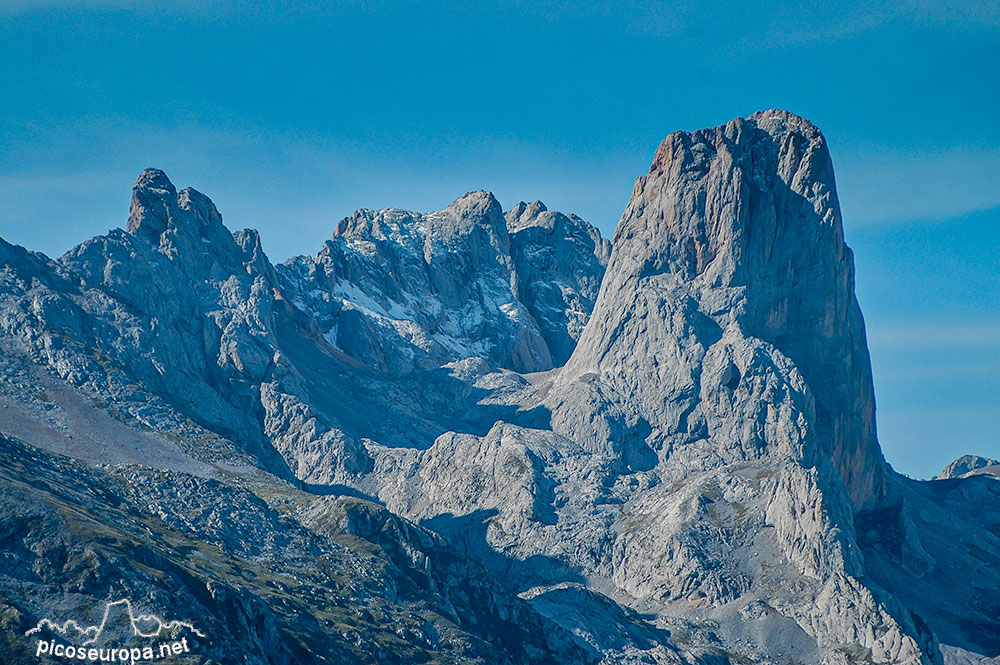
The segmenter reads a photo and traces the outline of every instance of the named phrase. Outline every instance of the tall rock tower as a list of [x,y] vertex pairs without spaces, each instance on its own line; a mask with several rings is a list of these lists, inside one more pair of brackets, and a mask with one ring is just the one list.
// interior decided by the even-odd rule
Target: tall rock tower
[[[648,445],[662,460],[716,457],[726,461],[759,457],[780,450],[800,457],[808,466],[829,462],[841,477],[856,510],[876,505],[885,492],[886,467],[876,439],[874,394],[863,320],[854,292],[853,254],[845,243],[831,160],[824,137],[813,124],[786,111],[770,110],[711,129],[670,134],[658,148],[648,175],[639,178],[616,232],[611,260],[591,319],[560,381],[565,384],[583,378],[599,378],[607,398],[619,404],[626,426],[606,430],[622,434],[617,445],[634,468]],[[804,399],[799,413],[777,414],[775,392],[783,388],[768,373],[785,374]],[[695,456],[683,450],[693,443],[701,450]],[[573,428],[589,426],[577,420]]]

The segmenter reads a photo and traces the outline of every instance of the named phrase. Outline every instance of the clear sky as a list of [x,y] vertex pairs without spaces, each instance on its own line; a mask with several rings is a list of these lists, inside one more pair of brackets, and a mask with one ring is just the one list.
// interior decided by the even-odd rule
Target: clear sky
[[53,255],[125,221],[132,182],[144,166],[162,167],[179,187],[193,186],[214,198],[231,228],[257,227],[273,261],[317,250],[339,219],[358,207],[436,210],[471,189],[490,188],[507,208],[524,198],[583,215],[610,236],[637,176],[645,172],[656,145],[669,131],[710,126],[763,109],[782,106],[821,126],[832,145],[849,244],[856,250],[859,295],[868,323],[875,372],[880,440],[896,470],[920,477],[932,475],[959,453],[1000,454],[1000,4],[986,1],[842,2],[812,8],[789,2],[474,2],[298,2],[245,1],[5,0],[0,1],[0,236]]

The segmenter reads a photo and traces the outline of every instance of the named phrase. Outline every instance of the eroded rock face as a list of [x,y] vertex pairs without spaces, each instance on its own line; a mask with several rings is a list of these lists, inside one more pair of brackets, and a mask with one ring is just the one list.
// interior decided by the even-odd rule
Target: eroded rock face
[[[146,465],[108,471],[58,462],[7,438],[0,472],[13,521],[32,522],[32,501],[58,532],[64,503],[102,518],[121,541],[142,541],[160,557],[121,560],[131,579],[155,596],[159,583],[146,569],[180,571],[202,546],[219,548],[221,565],[183,580],[201,614],[235,636],[243,624],[259,626],[250,643],[280,663],[316,652],[339,658],[364,652],[394,663],[440,656],[447,662],[760,663],[936,663],[943,651],[952,661],[997,655],[995,597],[1000,559],[993,478],[976,475],[924,484],[899,478],[884,463],[876,440],[870,368],[825,140],[813,125],[784,111],[768,111],[712,129],[670,134],[637,184],[612,247],[584,220],[523,202],[505,214],[491,193],[471,192],[440,212],[359,211],[341,222],[319,253],[272,267],[254,231],[229,232],[211,200],[192,189],[177,191],[161,171],[146,170],[136,184],[127,228],[90,240],[55,261],[0,241],[0,429],[95,464],[121,459]],[[60,564],[63,544],[78,558],[91,556],[78,538],[46,539],[35,526],[0,525],[32,551],[31,566],[59,589],[79,583]],[[0,596],[15,588],[13,623],[44,606],[22,586],[29,572],[1,578]],[[97,490],[63,495],[23,489],[76,473]],[[256,576],[249,591],[237,593],[222,573],[253,564]],[[954,591],[955,571],[973,571],[968,593]],[[331,603],[347,610],[333,627],[320,615]],[[963,477],[982,462],[968,459],[949,468]],[[71,594],[108,593],[104,578]],[[305,581],[304,592],[275,584],[289,576]],[[380,633],[380,621],[401,626],[395,636]]]
[[[938,658],[933,639],[903,605],[879,588],[866,586],[864,563],[854,532],[854,512],[883,504],[888,474],[875,438],[871,376],[863,323],[854,295],[852,258],[844,243],[829,157],[822,134],[805,120],[783,112],[768,112],[703,132],[671,134],[660,146],[648,176],[640,178],[616,233],[612,253],[594,310],[567,365],[514,399],[524,408],[548,411],[551,430],[499,424],[484,436],[445,434],[426,451],[373,450],[376,480],[365,486],[395,510],[436,525],[521,592],[537,597],[582,578],[615,596],[657,606],[662,621],[712,617],[728,627],[718,633],[724,649],[740,643],[742,630],[793,634],[806,662],[838,662],[844,644],[880,663],[917,663]],[[768,646],[744,647],[751,658],[778,658]],[[509,218],[533,217],[526,207]]]
[[937,477],[939,479],[951,479],[963,477],[970,474],[978,472],[984,472],[992,467],[996,467],[1000,466],[1000,461],[976,455],[965,455],[956,459],[945,467]]
[[518,275],[518,295],[537,323],[556,367],[565,364],[575,347],[593,308],[610,254],[610,243],[592,226],[578,217],[548,210],[540,201],[527,204],[521,201],[505,215],[509,232],[511,252]]
[[[532,313],[520,299],[520,281],[538,281],[547,265],[534,265],[520,280],[505,219],[498,202],[489,192],[470,192],[444,210],[427,214],[362,210],[339,224],[333,238],[316,257],[296,259],[274,269],[254,231],[229,232],[213,202],[192,188],[178,192],[162,171],[148,168],[136,181],[126,230],[89,240],[55,261],[3,244],[8,266],[1,295],[6,304],[0,321],[16,349],[55,369],[61,377],[113,401],[138,422],[191,421],[235,442],[274,473],[312,483],[342,483],[371,465],[362,443],[366,438],[426,448],[436,435],[466,418],[462,413],[466,390],[442,365],[480,358],[491,366],[530,371],[552,368],[552,355]],[[564,327],[558,343],[570,342],[590,310],[600,276],[607,244],[587,223],[577,218],[548,231],[545,237],[561,247],[559,268],[566,271],[566,313],[545,310],[547,331],[555,324]],[[400,417],[386,421],[373,413],[391,403]],[[175,415],[149,412],[156,399]],[[419,397],[419,388],[430,383],[438,394]],[[393,380],[408,375],[406,386]]]
[[[201,428],[232,441],[265,468],[282,477],[292,477],[303,459],[324,457],[330,478],[364,468],[368,458],[357,441],[333,431],[334,422],[309,407],[297,373],[280,351],[276,336],[277,322],[286,308],[278,293],[276,276],[255,231],[228,232],[211,200],[192,189],[177,191],[162,172],[151,168],[141,174],[135,186],[127,228],[85,242],[56,261],[11,250],[2,288],[6,352],[26,356],[53,369],[58,376],[113,405],[119,418],[186,437]],[[336,457],[328,454],[339,443]]]
[[471,192],[441,211],[423,214],[397,210],[361,210],[340,222],[333,237],[315,257],[297,257],[278,267],[289,296],[316,319],[328,343],[374,369],[396,375],[426,370],[469,357],[483,357],[496,366],[530,373],[564,363],[590,312],[603,272],[608,244],[594,228],[579,218],[544,211],[542,215],[520,217],[523,204],[506,216],[491,193]]
[[[800,454],[809,464],[827,458],[839,472],[856,507],[875,504],[884,493],[885,465],[875,437],[873,388],[863,321],[853,290],[853,257],[844,242],[829,153],[820,131],[802,118],[780,111],[768,111],[709,130],[668,135],[657,151],[649,175],[639,179],[614,237],[614,251],[593,317],[560,381],[564,384],[594,375],[631,412],[657,431],[650,443],[662,459],[680,452],[687,443],[711,438],[720,428],[745,427],[755,431],[723,433],[722,458],[747,459],[777,451]],[[740,412],[773,406],[789,388],[801,395],[793,416],[812,410],[808,428],[813,441],[804,447],[803,432],[767,432],[777,414]],[[774,386],[768,374],[788,374]]]
[[[673,133],[660,145],[648,175],[639,179],[615,235],[612,255],[594,312],[571,359],[555,380],[548,398],[555,430],[620,460],[619,472],[653,486],[628,501],[643,527],[619,533],[615,571],[628,570],[618,581],[638,597],[705,599],[715,606],[759,596],[814,637],[821,649],[837,643],[858,643],[880,662],[917,662],[925,639],[903,607],[860,583],[865,571],[853,533],[853,511],[881,504],[886,492],[887,470],[875,437],[873,388],[863,322],[854,294],[852,255],[844,243],[829,154],[822,133],[806,121],[783,111],[768,111],[709,130]],[[788,568],[779,577],[798,577],[801,591],[786,594],[775,579],[741,556],[751,524],[767,533],[771,544],[753,543]],[[702,486],[701,500],[714,505],[710,512],[673,510],[667,520],[652,524],[672,498],[686,494],[663,484]],[[646,587],[634,588],[643,551],[676,552],[652,567]],[[843,603],[866,608],[863,617],[845,609]],[[717,527],[706,532],[702,522],[711,514]]]

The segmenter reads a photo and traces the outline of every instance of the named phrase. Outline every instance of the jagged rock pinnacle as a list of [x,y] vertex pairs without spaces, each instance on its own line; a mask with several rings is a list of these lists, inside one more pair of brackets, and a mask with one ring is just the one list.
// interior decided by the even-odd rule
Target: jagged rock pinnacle
[[[787,111],[769,110],[710,129],[669,134],[659,146],[648,175],[638,179],[631,200],[616,231],[611,258],[594,313],[567,368],[567,378],[598,374],[639,409],[638,417],[664,433],[667,451],[704,436],[686,410],[705,407],[710,351],[730,344],[733,337],[757,339],[773,347],[797,367],[815,401],[810,430],[816,444],[805,444],[804,455],[826,456],[837,468],[856,507],[871,505],[882,493],[886,469],[875,437],[874,398],[863,320],[854,293],[853,255],[845,244],[830,157],[824,137],[813,124]],[[720,365],[719,378],[735,387],[748,362],[732,356]],[[747,451],[774,444],[757,441]]]
[[[305,654],[352,660],[385,654],[384,661],[667,664],[732,662],[918,665],[979,662],[1000,652],[995,595],[1000,586],[1000,487],[992,460],[961,458],[944,472],[952,481],[923,482],[901,477],[886,466],[876,441],[870,368],[826,142],[817,127],[788,112],[772,109],[710,129],[669,134],[634,191],[611,246],[590,224],[537,202],[518,204],[505,215],[490,192],[472,191],[439,211],[361,210],[342,222],[318,254],[271,266],[254,231],[228,232],[212,200],[192,189],[177,191],[162,171],[148,168],[136,181],[127,232],[116,229],[52,260],[0,241],[0,428],[56,452],[55,456],[0,435],[0,500],[16,528],[0,583],[13,627],[76,596],[107,598],[101,579],[146,599],[175,599],[168,609],[212,628],[209,660],[251,662],[228,645],[277,663]],[[115,575],[79,578],[95,560],[115,562]],[[120,533],[97,543],[87,536],[94,518]],[[316,620],[351,626],[314,639]],[[118,545],[141,539],[134,561]],[[256,571],[233,588],[233,569]],[[186,554],[210,551],[194,568]],[[51,493],[76,484],[89,491]]]
[[156,238],[166,230],[177,204],[177,193],[175,188],[162,170],[147,167],[139,176],[133,188],[132,200],[126,230],[133,235],[140,235],[150,239]]

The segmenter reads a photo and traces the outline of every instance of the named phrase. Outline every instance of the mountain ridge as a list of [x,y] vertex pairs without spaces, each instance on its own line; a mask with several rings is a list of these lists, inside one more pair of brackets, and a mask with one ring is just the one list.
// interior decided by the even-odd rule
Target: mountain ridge
[[[572,645],[581,662],[652,663],[706,662],[939,663],[1000,654],[990,595],[1000,588],[1000,549],[994,513],[973,507],[996,504],[992,477],[915,483],[893,473],[878,448],[870,363],[826,140],[811,122],[773,109],[711,129],[667,135],[636,188],[610,243],[582,219],[523,202],[506,212],[488,191],[469,192],[442,211],[360,210],[339,223],[318,253],[272,265],[254,231],[229,232],[212,201],[194,189],[177,190],[162,171],[147,169],[136,182],[127,228],[87,241],[55,261],[0,241],[0,390],[7,422],[48,450],[96,462],[115,450],[152,453],[167,495],[151,503],[146,490],[128,490],[118,500],[173,523],[190,507],[188,472],[216,484],[220,504],[248,505],[244,485],[263,495],[294,493],[305,538],[355,536],[381,545],[395,567],[380,581],[392,588],[429,556],[412,543],[440,537],[461,585],[481,580],[500,604],[547,632],[539,655],[499,651],[496,662],[546,662],[554,644]],[[458,631],[511,649],[502,611]],[[177,523],[198,539],[227,539],[216,521],[196,514]],[[96,413],[113,417],[115,437],[102,443],[80,423],[105,423]],[[0,588],[24,608],[44,605],[8,578]],[[290,528],[255,508],[252,515],[281,541]],[[965,591],[948,587],[949,570],[976,571]],[[476,662],[485,652],[456,649],[448,662]],[[419,584],[421,602],[438,602],[440,588]],[[308,651],[311,636],[289,641]],[[254,549],[232,542],[241,558]]]

